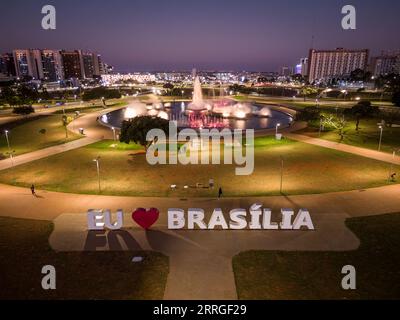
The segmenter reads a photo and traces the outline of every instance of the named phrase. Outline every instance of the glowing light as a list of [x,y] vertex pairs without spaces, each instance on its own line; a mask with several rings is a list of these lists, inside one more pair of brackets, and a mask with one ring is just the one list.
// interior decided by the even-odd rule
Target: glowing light
[[138,114],[134,108],[127,108],[124,113],[124,118],[131,119],[131,118],[135,118]]
[[158,117],[163,118],[161,119],[169,120],[169,118],[168,114],[164,111],[161,111],[158,113]]
[[240,110],[238,111],[236,111],[235,115],[236,117],[241,119],[246,118],[246,113],[244,111]]

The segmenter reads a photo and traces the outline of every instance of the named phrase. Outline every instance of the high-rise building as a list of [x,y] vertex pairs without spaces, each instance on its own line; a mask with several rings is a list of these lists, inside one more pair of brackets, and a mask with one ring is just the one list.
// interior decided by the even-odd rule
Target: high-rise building
[[102,62],[101,55],[97,54],[95,54],[93,55],[94,63],[94,75],[97,76],[103,75],[104,73],[103,63]]
[[13,54],[16,72],[16,76],[18,77],[31,76],[35,78],[39,77],[38,76],[37,71],[35,67],[34,58],[31,50],[25,49],[18,49],[13,51]]
[[292,75],[293,71],[292,68],[291,68],[287,66],[283,66],[281,69],[280,74],[281,76],[290,77],[288,76]]
[[301,70],[301,74],[303,77],[308,76],[308,58],[303,58],[300,60]]
[[48,81],[55,81],[63,79],[62,65],[61,61],[61,57],[59,51],[55,50],[51,50],[31,49],[26,49],[22,50],[14,50],[14,61],[16,72],[17,77],[30,76],[37,79]]
[[16,72],[15,67],[13,54],[9,53],[5,53],[5,54],[0,55],[0,74],[2,74],[4,76],[10,77],[14,77],[16,76]]
[[61,55],[58,50],[52,50],[46,49],[41,51],[41,55],[42,71],[43,75],[42,80],[53,82],[65,79],[64,78],[63,67]]
[[372,75],[376,76],[385,75],[392,73],[400,73],[400,52],[398,51],[396,52],[382,52],[380,56],[373,57],[371,60],[370,66],[370,70],[372,74]]
[[61,50],[61,54],[63,65],[64,77],[65,79],[69,79],[73,78],[82,79],[83,77],[83,73],[79,51],[75,50],[76,51],[67,51],[63,50],[62,52]]
[[316,50],[312,49],[310,50],[308,64],[309,62],[308,71],[309,81],[312,82],[318,80],[328,80],[334,78],[338,78],[350,75],[351,72],[357,69],[365,70],[367,66],[369,51],[368,49],[356,50],[349,50],[341,48],[334,50]]
[[86,78],[92,78],[95,74],[95,56],[93,53],[80,50],[79,50],[81,62],[81,68],[83,72],[83,77]]

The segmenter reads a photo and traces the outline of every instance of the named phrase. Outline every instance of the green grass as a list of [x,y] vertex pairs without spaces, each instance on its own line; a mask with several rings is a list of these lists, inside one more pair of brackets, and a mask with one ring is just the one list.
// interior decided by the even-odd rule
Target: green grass
[[[99,105],[94,105],[96,106],[81,107],[69,108],[65,108],[65,114],[70,115],[75,115],[73,114],[77,111],[81,113],[85,113],[99,111],[104,109],[103,107]],[[58,110],[52,113],[55,115],[58,114],[64,114],[64,110]]]
[[100,150],[120,150],[124,151],[129,150],[143,150],[145,149],[141,146],[134,143],[126,144],[127,143],[122,143],[118,141],[108,140],[104,140],[97,142],[88,146],[88,148],[90,148]]
[[[0,217],[0,258],[1,281],[0,299],[162,299],[169,270],[168,258],[160,253],[144,251],[136,252],[107,251],[97,252],[54,252],[48,244],[48,238],[52,231],[54,225],[48,221],[29,220]],[[56,290],[43,290],[41,286],[42,275],[41,270],[44,265],[53,265],[56,270]],[[132,257],[141,255],[145,259],[139,263],[131,263]]]
[[[81,136],[72,132],[68,132],[68,137],[67,139],[65,129],[62,123],[62,115],[51,115],[47,116],[40,116],[32,120],[32,119],[14,128],[12,123],[1,126],[5,129],[11,128],[9,133],[9,137],[11,148],[11,150],[15,150],[15,155],[18,155],[36,150],[60,144],[81,138]],[[6,139],[4,132],[1,132],[0,139],[0,154],[8,152],[8,149]],[[45,134],[38,132],[42,129],[47,129]]]
[[[355,121],[348,121],[344,131],[345,134],[342,143],[373,150],[378,150],[380,135],[380,131],[377,124],[381,121],[377,119],[369,119],[365,120],[361,120],[358,133],[355,129]],[[389,128],[385,127],[383,133],[381,151],[385,152],[392,153],[394,149],[400,149],[400,128]],[[340,137],[337,130],[332,131],[322,132],[320,138],[323,139],[335,142],[340,142]],[[310,127],[298,132],[313,137],[319,137],[318,128]]]
[[[389,171],[389,164],[337,151],[288,140],[276,141],[271,137],[255,139],[255,170],[251,176],[239,176],[235,174],[236,164],[228,165],[149,165],[146,160],[146,155],[134,145],[128,150],[124,144],[117,144],[118,148],[111,148],[112,141],[106,141],[42,159],[0,172],[0,182],[25,187],[29,187],[33,182],[38,189],[43,189],[62,192],[94,194],[98,193],[97,171],[93,159],[100,156],[100,172],[102,193],[107,195],[181,197],[215,197],[219,186],[223,188],[224,196],[263,196],[280,194],[280,178],[281,156],[284,160],[283,183],[283,193],[288,194],[306,194],[361,189],[386,185]],[[197,182],[207,186],[209,179],[214,179],[216,188],[195,188]],[[179,187],[174,191],[169,187],[174,183]],[[183,189],[186,184],[189,189]],[[394,170],[400,169],[395,166]]]
[[[400,299],[400,214],[352,218],[347,220],[346,225],[359,237],[361,244],[357,250],[345,252],[313,252],[255,251],[243,252],[233,258],[233,266],[238,295],[239,299],[261,299],[265,300],[288,299]],[[353,265],[356,269],[357,290],[344,291],[341,287],[341,281],[344,276],[341,271],[344,265]]]

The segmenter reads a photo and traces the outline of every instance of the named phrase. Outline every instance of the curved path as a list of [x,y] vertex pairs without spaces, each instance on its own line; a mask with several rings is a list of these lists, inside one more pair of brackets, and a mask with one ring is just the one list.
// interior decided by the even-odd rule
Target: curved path
[[[170,260],[170,268],[165,295],[165,299],[237,299],[232,266],[232,257],[239,252],[252,249],[269,250],[349,250],[357,248],[359,242],[353,233],[344,226],[345,219],[349,217],[382,214],[400,211],[400,185],[395,185],[365,190],[312,195],[260,197],[254,198],[234,198],[214,199],[199,198],[191,199],[123,197],[69,194],[44,191],[39,191],[37,197],[32,196],[27,189],[0,184],[0,215],[23,218],[53,220],[56,228],[48,241],[56,251],[87,250],[155,250],[168,255]],[[264,206],[273,209],[273,219],[278,221],[280,208],[306,208],[311,212],[316,231],[208,231],[168,230],[166,212],[168,208],[181,208],[186,210],[191,206],[205,209],[207,222],[214,208],[222,208],[226,215],[232,208],[241,208],[248,209],[254,202],[262,202]],[[125,229],[121,232],[95,233],[86,231],[86,213],[89,208],[123,209],[125,213]],[[100,139],[112,136],[111,129],[99,126],[97,119],[99,112],[78,118],[71,126],[71,131],[83,127],[89,139]],[[137,227],[130,218],[130,212],[136,207],[157,207],[160,211],[160,218],[150,232]],[[291,138],[318,145],[323,142],[314,140],[290,133],[286,134]],[[360,154],[358,150],[352,148],[344,151]],[[322,146],[336,149],[340,147],[327,144]]]

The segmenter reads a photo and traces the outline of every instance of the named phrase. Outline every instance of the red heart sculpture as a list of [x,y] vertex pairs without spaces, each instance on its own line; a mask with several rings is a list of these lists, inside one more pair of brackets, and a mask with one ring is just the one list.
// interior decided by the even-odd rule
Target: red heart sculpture
[[147,210],[143,208],[137,208],[132,214],[132,219],[139,225],[146,230],[148,229],[158,220],[159,216],[159,210],[155,208],[151,208]]

